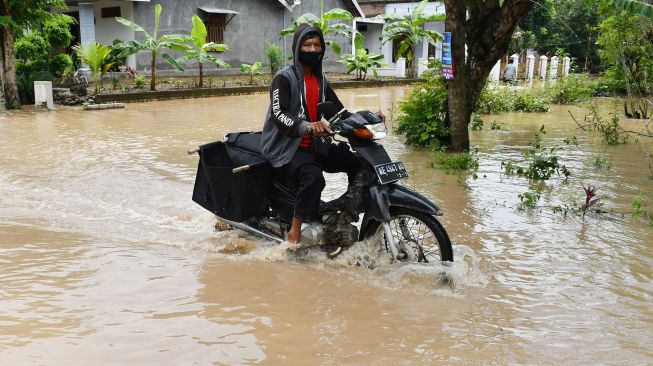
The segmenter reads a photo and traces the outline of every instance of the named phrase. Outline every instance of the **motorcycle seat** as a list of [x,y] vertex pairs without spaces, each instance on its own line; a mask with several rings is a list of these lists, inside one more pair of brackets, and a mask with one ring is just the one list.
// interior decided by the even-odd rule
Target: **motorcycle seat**
[[226,135],[228,145],[230,145],[262,156],[261,149],[261,140],[262,132],[239,132],[237,133],[231,133]]

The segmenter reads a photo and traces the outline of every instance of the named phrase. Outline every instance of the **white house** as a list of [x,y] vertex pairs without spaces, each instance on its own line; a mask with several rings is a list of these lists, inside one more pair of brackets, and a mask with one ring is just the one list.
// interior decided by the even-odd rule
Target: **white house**
[[[388,67],[379,70],[380,75],[394,75],[394,71],[397,66],[397,60],[396,56],[399,42],[389,42],[385,44],[381,44],[381,37],[383,29],[392,21],[385,21],[381,19],[375,19],[376,16],[382,14],[394,14],[407,17],[412,13],[413,9],[419,5],[419,2],[411,1],[383,0],[357,0],[360,6],[364,16],[355,18],[354,25],[359,32],[365,37],[364,46],[368,51],[385,55],[383,61]],[[441,58],[442,46],[440,40],[435,45],[431,45],[427,42],[422,42],[416,49],[416,59]],[[445,11],[444,4],[440,2],[431,2],[426,5],[425,15],[444,15]],[[441,34],[444,32],[444,21],[428,22],[424,25],[426,29],[435,31]]]

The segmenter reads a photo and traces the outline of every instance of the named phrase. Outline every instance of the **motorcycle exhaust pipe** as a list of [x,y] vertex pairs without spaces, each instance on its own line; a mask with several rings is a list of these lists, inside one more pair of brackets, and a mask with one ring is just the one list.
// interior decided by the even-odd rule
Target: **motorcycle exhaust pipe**
[[259,228],[256,228],[245,223],[240,222],[236,222],[219,217],[220,220],[232,226],[233,227],[255,235],[260,235],[268,239],[280,243],[284,240],[275,236],[264,231]]

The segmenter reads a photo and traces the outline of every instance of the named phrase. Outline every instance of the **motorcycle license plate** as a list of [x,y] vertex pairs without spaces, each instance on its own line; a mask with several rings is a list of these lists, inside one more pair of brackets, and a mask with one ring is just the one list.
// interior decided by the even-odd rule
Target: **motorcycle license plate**
[[378,177],[381,184],[385,184],[396,181],[400,179],[408,178],[408,173],[405,167],[402,162],[393,162],[377,165],[374,167]]

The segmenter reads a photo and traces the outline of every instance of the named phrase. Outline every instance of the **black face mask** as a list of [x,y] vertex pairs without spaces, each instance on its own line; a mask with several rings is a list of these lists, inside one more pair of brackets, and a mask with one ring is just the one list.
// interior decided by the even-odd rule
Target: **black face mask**
[[299,60],[302,64],[315,67],[315,66],[319,65],[322,59],[322,53],[320,52],[305,52],[300,50],[299,53]]

